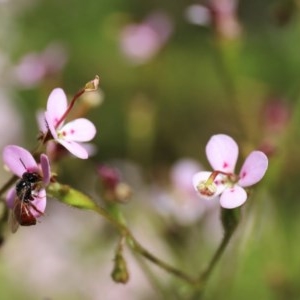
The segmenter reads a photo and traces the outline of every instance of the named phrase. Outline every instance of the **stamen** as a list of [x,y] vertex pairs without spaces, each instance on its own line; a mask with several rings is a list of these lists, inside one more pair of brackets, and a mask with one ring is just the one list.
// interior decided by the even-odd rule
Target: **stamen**
[[219,173],[219,171],[214,171],[206,181],[203,181],[198,184],[197,189],[200,194],[204,196],[210,197],[214,195],[215,194],[217,190],[217,186],[215,182],[214,181],[216,177]]
[[217,187],[214,183],[208,184],[207,185],[207,181],[205,182],[203,181],[202,183],[201,181],[197,187],[198,192],[202,195],[205,196],[209,197],[213,196],[216,192],[217,191]]

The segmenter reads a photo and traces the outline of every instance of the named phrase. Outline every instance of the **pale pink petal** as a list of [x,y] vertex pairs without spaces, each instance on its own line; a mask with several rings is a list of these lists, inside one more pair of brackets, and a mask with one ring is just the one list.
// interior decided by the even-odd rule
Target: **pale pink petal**
[[200,194],[199,189],[199,184],[206,182],[209,178],[211,176],[212,172],[203,171],[195,174],[192,179],[193,185],[195,190],[201,198],[210,199],[214,198],[222,193],[223,191],[226,187],[222,182],[223,182],[222,178],[223,176],[222,175],[218,175],[215,179],[214,181],[216,188],[214,195],[210,196],[208,196]]
[[260,151],[254,151],[249,154],[244,163],[241,169],[240,176],[239,184],[244,187],[250,186],[256,183],[261,180],[265,173],[268,167],[268,159],[266,155],[262,152]]
[[89,157],[90,156],[94,156],[98,151],[98,149],[96,145],[91,143],[82,143],[81,145],[87,152]]
[[51,117],[51,115],[47,110],[45,113],[45,118],[48,128],[50,131],[54,139],[57,139],[57,134],[54,123]]
[[207,144],[206,149],[206,154],[209,162],[214,170],[223,171],[223,172],[232,173],[234,172],[235,165],[237,161],[238,155],[238,147],[236,143],[230,136],[222,134],[218,134],[211,137]]
[[38,172],[38,167],[36,162],[30,152],[23,148],[15,145],[9,145],[4,148],[3,153],[3,158],[4,164],[8,167],[10,171],[19,177],[22,177],[23,173],[27,171],[32,172]]
[[36,115],[36,117],[38,125],[40,131],[44,133],[47,132],[48,129],[44,111],[38,111]]
[[88,157],[88,153],[84,147],[79,143],[71,141],[67,141],[62,139],[56,140],[62,145],[70,152],[74,155],[78,157],[79,158],[83,159],[87,159]]
[[[39,211],[44,212],[46,207],[46,193],[45,189],[40,189],[34,196],[34,200],[31,202]],[[17,196],[16,195],[16,190],[14,186],[13,188],[9,189],[6,196],[6,200],[7,204],[10,209],[13,209],[14,207],[15,200]],[[39,217],[40,215],[39,213],[32,208],[30,210],[34,217]]]
[[[46,195],[46,191],[45,189],[41,189],[34,195],[34,199],[31,203],[41,212],[44,213],[44,212],[46,208],[46,204],[47,200]],[[31,207],[30,210],[34,217],[36,217],[36,218],[41,216],[41,214],[37,212],[34,208]]]
[[232,209],[240,206],[245,203],[245,202],[247,199],[247,194],[245,190],[241,187],[237,185],[233,186],[235,187],[232,187],[225,189],[220,197],[220,204],[223,208]]
[[40,158],[40,162],[43,176],[43,182],[46,186],[47,185],[50,183],[51,173],[49,160],[46,154],[41,154]]
[[7,206],[11,209],[13,209],[14,205],[14,203],[16,196],[16,191],[15,187],[13,187],[9,189],[6,195],[6,200]]
[[63,126],[64,127],[60,130],[60,134],[62,134],[64,139],[68,141],[85,142],[89,141],[94,138],[94,137],[96,133],[96,129],[93,123],[90,121],[84,118],[80,118],[70,122]]
[[48,118],[47,119],[48,125],[53,124],[54,128],[56,126],[57,122],[58,122],[65,112],[67,108],[67,98],[64,92],[61,88],[55,88],[51,93],[48,98],[47,107]]

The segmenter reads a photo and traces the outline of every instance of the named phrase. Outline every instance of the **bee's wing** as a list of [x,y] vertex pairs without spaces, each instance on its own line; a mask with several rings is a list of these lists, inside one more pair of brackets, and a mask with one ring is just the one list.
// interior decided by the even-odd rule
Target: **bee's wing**
[[16,217],[16,213],[20,213],[20,210],[16,209],[18,205],[21,205],[18,199],[16,198],[14,202],[14,204],[13,208],[10,212],[9,216],[9,220],[8,220],[10,228],[11,228],[11,232],[14,233],[18,230],[19,226],[19,223]]

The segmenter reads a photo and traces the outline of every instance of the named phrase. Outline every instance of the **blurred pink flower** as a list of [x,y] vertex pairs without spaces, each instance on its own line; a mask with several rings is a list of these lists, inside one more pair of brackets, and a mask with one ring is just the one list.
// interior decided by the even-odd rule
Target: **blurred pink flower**
[[285,129],[289,122],[291,117],[291,109],[287,103],[282,99],[278,98],[273,98],[267,102],[263,109],[263,119],[265,127],[265,129],[269,132],[267,133],[272,133],[276,134],[280,133]]
[[291,108],[288,104],[284,99],[273,97],[264,105],[261,113],[263,129],[263,136],[261,144],[259,148],[261,150],[269,157],[275,154],[280,147],[282,134],[285,132],[288,125],[291,119],[292,112]]
[[206,6],[198,4],[193,4],[187,7],[185,11],[185,16],[188,22],[196,25],[207,26],[212,25],[218,34],[222,37],[229,39],[233,39],[239,37],[241,33],[241,26],[238,20],[237,13],[238,0],[209,0]]
[[13,69],[13,76],[16,82],[21,86],[25,88],[30,88],[34,87],[47,77],[54,75],[60,72],[64,67],[67,61],[67,54],[65,48],[58,44],[50,44],[44,51],[40,53],[33,52],[25,55],[21,60],[19,64]]
[[177,223],[184,226],[192,224],[198,220],[209,210],[216,204],[212,202],[206,202],[206,206],[199,201],[199,197],[195,193],[192,182],[193,174],[202,170],[202,166],[194,160],[189,158],[185,158],[176,162],[171,169],[170,173],[171,183],[168,189],[157,186],[153,189],[154,195],[154,204],[160,214],[171,219]]
[[122,180],[120,172],[117,168],[106,165],[98,165],[97,171],[100,181],[102,189],[102,195],[104,200],[112,202],[122,203],[126,203],[132,195],[132,190],[130,186]]
[[156,13],[149,15],[142,23],[134,23],[126,25],[122,30],[120,36],[120,45],[121,49],[124,54],[130,61],[134,63],[139,64],[145,63],[157,54],[157,53],[163,46],[167,41],[171,34],[173,29],[173,25],[169,17],[162,13]]
[[211,24],[211,12],[208,7],[198,4],[191,4],[193,5],[189,5],[185,10],[185,17],[188,22],[192,24],[197,25],[207,26]]
[[241,26],[238,20],[237,13],[238,0],[210,0],[210,8],[212,11],[212,19],[215,26],[217,32],[223,37],[229,39],[234,39],[240,36],[241,32]]
[[[23,148],[15,145],[7,145],[3,150],[3,159],[4,163],[12,173],[21,178],[24,176],[24,173],[36,173],[40,175],[43,185],[36,190],[31,196],[33,197],[32,204],[39,210],[37,211],[30,207],[30,211],[34,217],[38,217],[41,215],[37,212],[39,211],[43,213],[46,207],[46,192],[45,187],[50,183],[50,179],[51,175],[50,166],[48,158],[45,154],[41,154],[40,159],[40,167],[36,162],[30,152]],[[16,188],[12,188],[7,194],[6,200],[9,208],[13,208],[16,195]]]
[[241,206],[247,199],[247,194],[244,188],[251,186],[260,181],[266,172],[268,165],[268,158],[262,151],[253,151],[249,154],[244,163],[239,174],[235,176],[234,171],[238,156],[238,146],[236,143],[229,135],[219,134],[211,137],[206,147],[206,155],[214,171],[212,172],[198,172],[193,177],[193,184],[195,189],[202,198],[211,199],[220,196],[220,205],[224,208],[228,208],[229,209]]
[[87,149],[83,146],[82,142],[87,142],[93,139],[96,133],[96,128],[92,122],[84,118],[80,118],[73,120],[68,123],[64,125],[64,120],[62,120],[66,111],[68,107],[67,98],[63,90],[59,88],[55,88],[51,93],[48,99],[47,105],[47,109],[45,113],[46,126],[50,131],[54,140],[66,148],[69,152],[78,157],[82,159],[87,159],[89,155]]

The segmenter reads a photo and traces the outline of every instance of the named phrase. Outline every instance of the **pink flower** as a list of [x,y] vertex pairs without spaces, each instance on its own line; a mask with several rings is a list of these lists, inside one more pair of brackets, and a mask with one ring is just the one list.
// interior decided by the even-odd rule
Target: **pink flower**
[[[46,206],[46,192],[45,188],[50,182],[51,172],[48,158],[45,154],[41,154],[40,159],[40,167],[37,163],[33,157],[30,152],[23,148],[18,146],[13,145],[9,145],[4,148],[3,153],[3,159],[4,163],[12,173],[21,178],[23,177],[24,173],[37,173],[41,178],[42,183],[35,189],[31,195],[34,199],[30,202],[39,210],[37,211],[30,206],[30,211],[34,217],[39,217],[40,213],[38,212],[44,213]],[[17,196],[15,187],[8,191],[6,199],[9,208],[13,209],[15,200]]]
[[63,90],[59,88],[55,88],[51,93],[48,99],[47,105],[47,109],[45,115],[46,124],[52,135],[55,141],[59,143],[63,146],[70,152],[74,155],[82,159],[88,159],[88,152],[82,143],[83,142],[87,142],[93,139],[96,133],[96,129],[93,123],[88,120],[84,118],[76,119],[64,125],[64,120],[62,120],[65,116],[68,106],[67,102],[67,98]]
[[13,75],[16,79],[15,81],[24,88],[32,88],[39,84],[43,80],[54,75],[58,74],[64,67],[67,61],[67,53],[65,48],[61,45],[57,43],[53,43],[48,46],[45,50],[39,53],[33,52],[29,53],[22,57],[21,61],[19,63],[13,70]]
[[170,18],[165,14],[160,12],[156,12],[149,15],[146,19],[139,23],[132,23],[125,26],[122,30],[120,36],[120,46],[121,50],[126,57],[132,62],[136,64],[142,64],[147,62],[159,52],[159,51],[165,44],[169,38],[173,30],[173,25]]
[[263,178],[268,166],[268,158],[262,151],[254,151],[249,154],[244,163],[239,174],[239,175],[234,174],[234,171],[238,156],[238,146],[232,138],[223,134],[219,134],[211,137],[206,147],[206,153],[208,160],[214,171],[212,172],[198,172],[193,177],[193,184],[195,189],[202,198],[211,199],[220,195],[220,205],[224,208],[228,208],[229,209],[241,206],[247,199],[247,194],[244,188],[251,186],[258,182]]

